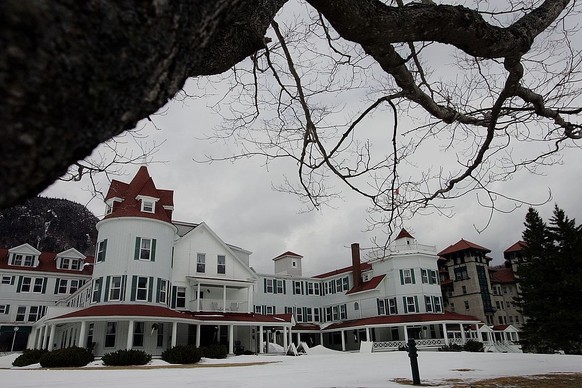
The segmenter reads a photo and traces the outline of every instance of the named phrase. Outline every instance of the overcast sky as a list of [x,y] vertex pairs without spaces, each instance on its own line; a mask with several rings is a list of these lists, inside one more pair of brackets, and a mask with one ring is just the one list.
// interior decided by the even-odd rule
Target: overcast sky
[[[303,255],[303,271],[308,276],[350,264],[350,243],[359,242],[362,247],[371,247],[373,238],[383,239],[381,231],[367,232],[367,201],[352,192],[342,190],[343,198],[317,211],[308,212],[296,197],[271,189],[283,182],[283,175],[296,176],[296,165],[289,161],[276,161],[266,168],[262,159],[245,159],[234,162],[197,163],[205,154],[227,155],[233,152],[231,143],[214,143],[201,139],[222,123],[222,118],[209,107],[225,89],[226,85],[219,84],[206,85],[203,93],[195,89],[195,82],[190,82],[186,89],[198,95],[207,94],[214,97],[198,97],[170,101],[158,114],[151,117],[153,124],[145,119],[139,124],[146,144],[162,144],[147,166],[158,188],[174,190],[175,220],[199,223],[204,221],[225,241],[252,251],[251,264],[258,272],[273,272],[273,264],[271,259],[288,250]],[[489,221],[489,210],[479,205],[475,194],[447,204],[453,207],[454,216],[449,218],[436,214],[423,215],[406,222],[405,226],[420,243],[432,245],[439,251],[463,238],[490,249],[494,264],[501,264],[504,250],[520,239],[527,205],[508,213],[495,213]],[[537,209],[545,219],[550,216],[555,202],[564,209],[568,215],[582,221],[580,198],[582,167],[580,149],[573,149],[564,156],[562,164],[546,168],[542,175],[522,174],[494,187],[506,194],[536,201],[547,197],[550,190],[552,199]],[[92,200],[87,188],[88,181],[71,183],[57,182],[42,194],[46,196],[65,198],[85,204],[99,217],[103,217],[104,205],[99,199]],[[389,147],[385,116],[378,114],[367,125],[374,147]],[[436,146],[423,151],[424,161],[441,160],[447,156]],[[124,169],[125,175],[115,178],[128,183],[140,166],[130,165]],[[106,191],[109,183],[104,179],[98,182],[102,191]],[[352,101],[342,101],[342,106],[351,107]]]

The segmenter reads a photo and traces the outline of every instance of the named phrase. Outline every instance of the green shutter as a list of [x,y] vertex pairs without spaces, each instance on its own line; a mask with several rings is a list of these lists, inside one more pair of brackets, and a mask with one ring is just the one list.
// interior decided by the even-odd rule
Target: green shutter
[[176,308],[176,300],[177,288],[176,286],[172,286],[172,293],[171,304],[171,308]]
[[154,277],[149,277],[148,286],[148,296],[147,300],[148,302],[152,302],[153,295]]
[[410,271],[411,271],[412,283],[413,284],[415,284],[415,272],[413,268],[411,268]]
[[265,277],[264,282],[264,292],[267,293],[267,280]]
[[22,284],[23,278],[22,276],[19,276],[18,284],[17,287],[17,291],[15,292],[20,293]]
[[45,294],[46,292],[46,290],[48,282],[48,278],[46,277],[44,278],[43,279],[42,294]]
[[152,239],[151,246],[151,261],[154,262],[155,262],[156,246],[156,239]]
[[58,294],[58,290],[60,282],[60,278],[56,278],[56,281],[54,290],[54,294]]
[[283,294],[286,294],[286,280],[283,280]]
[[160,297],[161,279],[159,278],[157,278],[156,299],[156,303],[159,303],[160,301]]
[[136,300],[137,284],[137,276],[133,274],[132,278],[131,295],[130,299],[131,301],[135,301]]
[[418,314],[419,310],[418,301],[418,297],[416,296],[414,296],[415,308],[415,310]]
[[15,276],[12,276],[11,279],[10,285],[14,285],[15,280]]
[[400,273],[401,286],[402,285],[404,284],[404,280],[403,271],[401,268]]
[[105,289],[104,298],[103,296],[103,301],[106,302],[108,301],[108,296],[109,292],[110,284],[111,277],[109,276],[106,277]]
[[404,312],[407,313],[408,313],[408,309],[407,304],[406,297],[403,297]]
[[140,237],[136,237],[135,248],[134,256],[134,260],[139,260],[140,255],[141,239]]

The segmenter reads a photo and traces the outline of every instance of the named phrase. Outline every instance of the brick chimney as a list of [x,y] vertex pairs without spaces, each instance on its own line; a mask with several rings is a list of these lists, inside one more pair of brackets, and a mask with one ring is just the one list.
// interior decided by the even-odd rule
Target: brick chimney
[[353,284],[353,288],[360,286],[362,283],[361,269],[360,254],[360,248],[358,243],[354,243],[351,245],[352,261]]

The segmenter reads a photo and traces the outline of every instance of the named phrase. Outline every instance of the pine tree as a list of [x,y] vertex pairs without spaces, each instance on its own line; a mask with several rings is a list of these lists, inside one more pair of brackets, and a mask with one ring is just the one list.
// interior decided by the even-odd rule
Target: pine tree
[[527,244],[525,261],[521,264],[518,271],[520,290],[520,297],[518,301],[527,320],[523,327],[521,336],[524,348],[541,352],[549,352],[557,350],[563,350],[568,353],[578,354],[582,353],[582,303],[580,299],[582,292],[582,228],[566,216],[563,210],[556,206],[548,227],[535,210],[530,208],[526,216],[525,229],[523,239]]

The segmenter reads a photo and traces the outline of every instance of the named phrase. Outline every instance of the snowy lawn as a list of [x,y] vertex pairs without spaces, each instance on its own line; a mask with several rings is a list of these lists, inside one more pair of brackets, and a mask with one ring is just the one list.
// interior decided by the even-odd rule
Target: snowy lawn
[[[406,352],[394,352],[367,354],[336,352],[317,347],[309,350],[310,354],[296,357],[276,355],[238,356],[222,360],[203,359],[196,367],[163,368],[169,364],[156,359],[151,364],[160,368],[133,367],[128,369],[95,369],[101,362],[79,369],[57,370],[40,369],[38,364],[24,369],[11,367],[15,355],[0,357],[0,373],[0,386],[16,388],[21,387],[81,387],[85,388],[138,386],[142,388],[175,387],[274,387],[278,388],[333,387],[404,387],[393,380],[411,379],[409,359]],[[447,386],[446,380],[454,379],[467,382],[505,376],[535,375],[556,372],[569,372],[582,373],[582,356],[523,354],[431,352],[419,352],[419,365],[422,384]],[[265,363],[256,365],[239,365],[243,363]],[[221,367],[215,364],[228,364]]]

